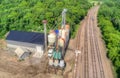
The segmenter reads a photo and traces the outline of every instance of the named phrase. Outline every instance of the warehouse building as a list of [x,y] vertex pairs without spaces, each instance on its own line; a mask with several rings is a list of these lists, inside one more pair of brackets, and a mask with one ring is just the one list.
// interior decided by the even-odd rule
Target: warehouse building
[[24,48],[32,52],[36,52],[38,48],[35,47],[39,47],[39,51],[42,50],[40,51],[44,52],[44,33],[29,32],[17,31],[10,31],[6,38],[7,46],[9,48],[17,49],[19,47]]

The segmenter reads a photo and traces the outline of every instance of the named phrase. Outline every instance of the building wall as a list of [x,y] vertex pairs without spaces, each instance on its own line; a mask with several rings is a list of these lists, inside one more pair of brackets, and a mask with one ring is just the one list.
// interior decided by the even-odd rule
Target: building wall
[[6,40],[7,44],[7,47],[10,48],[16,49],[18,47],[25,48],[31,51],[32,52],[36,52],[36,46],[40,46],[43,47],[45,45],[40,45],[29,43],[23,42],[19,42],[10,40]]

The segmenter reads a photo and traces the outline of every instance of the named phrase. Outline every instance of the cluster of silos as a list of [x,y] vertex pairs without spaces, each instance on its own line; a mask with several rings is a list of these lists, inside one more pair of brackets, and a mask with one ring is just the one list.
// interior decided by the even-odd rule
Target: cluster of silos
[[49,65],[52,66],[58,67],[58,66],[62,68],[64,68],[65,64],[64,61],[64,57],[65,49],[68,43],[69,37],[70,28],[69,25],[65,25],[65,27],[58,30],[50,30],[50,32],[48,36],[48,53],[49,61]]

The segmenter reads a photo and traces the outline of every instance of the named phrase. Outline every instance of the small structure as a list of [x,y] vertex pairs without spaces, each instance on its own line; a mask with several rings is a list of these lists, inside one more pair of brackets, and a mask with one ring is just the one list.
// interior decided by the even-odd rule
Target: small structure
[[20,60],[24,59],[29,56],[31,52],[26,49],[18,47],[15,51],[16,55],[18,56]]
[[36,52],[37,48],[36,50],[36,46],[42,47],[39,49],[43,50],[44,53],[44,33],[29,32],[17,31],[10,31],[6,38],[7,46],[9,48],[17,49],[15,48],[19,47],[24,48],[30,50],[32,52]]
[[33,57],[40,58],[41,58],[43,54],[43,50],[44,51],[42,46],[36,46],[36,51],[34,55],[33,56]]

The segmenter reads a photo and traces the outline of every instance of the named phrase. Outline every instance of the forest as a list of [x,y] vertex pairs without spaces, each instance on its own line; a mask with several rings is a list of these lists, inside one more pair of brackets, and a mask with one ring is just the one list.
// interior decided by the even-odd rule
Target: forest
[[46,19],[48,21],[47,26],[47,30],[59,28],[61,25],[61,13],[64,8],[68,9],[67,10],[67,14],[66,19],[67,24],[70,24],[71,28],[71,37],[73,38],[75,37],[76,29],[79,25],[81,19],[82,20],[87,13],[87,11],[91,6],[91,4],[86,0],[82,1],[84,0],[0,0],[0,33],[0,38],[5,38],[5,34],[9,31],[12,30],[29,31],[39,32],[43,32],[44,28],[43,27],[42,20]]
[[120,78],[120,0],[115,0],[117,1],[113,0],[108,0],[110,1],[105,1],[101,6],[99,10],[98,17],[99,26],[101,29],[102,35],[103,33],[103,38],[105,41],[107,49],[107,55],[112,61],[114,67],[115,73],[118,73],[114,76],[116,76],[116,78]]

